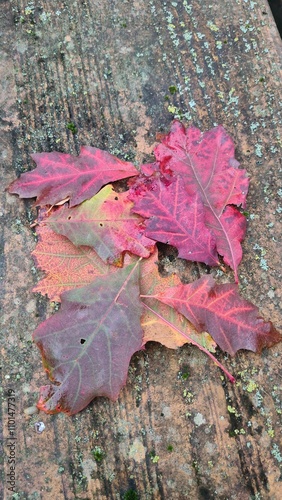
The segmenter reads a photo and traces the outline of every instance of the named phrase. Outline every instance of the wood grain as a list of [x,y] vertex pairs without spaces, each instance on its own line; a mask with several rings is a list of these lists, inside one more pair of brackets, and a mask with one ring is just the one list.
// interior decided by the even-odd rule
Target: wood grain
[[[38,351],[31,341],[33,329],[53,311],[47,299],[30,293],[39,278],[30,255],[35,245],[35,237],[29,225],[35,215],[32,205],[8,194],[4,188],[21,172],[34,167],[30,153],[55,150],[76,154],[82,144],[103,148],[123,158],[138,162],[150,159],[157,132],[167,131],[174,115],[205,130],[216,124],[224,125],[236,143],[238,159],[252,178],[248,203],[248,231],[244,244],[244,258],[239,270],[242,294],[258,306],[262,315],[281,329],[281,187],[278,182],[281,171],[281,43],[266,1],[151,0],[111,1],[89,0],[43,1],[12,0],[1,2],[0,106],[1,132],[1,256],[1,364],[2,382],[1,415],[4,441],[2,498],[71,500],[110,499],[161,499],[278,500],[282,497],[281,400],[281,344],[260,356],[241,351],[233,360],[219,353],[219,358],[238,379],[234,387],[223,379],[219,370],[200,352],[188,345],[174,352],[152,343],[132,360],[127,384],[116,403],[100,398],[75,417],[39,415],[26,418],[23,409],[36,403],[38,387],[46,382]],[[16,497],[8,488],[8,426],[7,405],[9,388],[16,393]],[[183,272],[187,279],[203,273],[205,268],[189,264]],[[42,420],[46,427],[42,435],[35,432],[34,423]],[[232,281],[232,275],[227,274],[218,280]],[[71,133],[71,123],[78,129],[76,134]]]

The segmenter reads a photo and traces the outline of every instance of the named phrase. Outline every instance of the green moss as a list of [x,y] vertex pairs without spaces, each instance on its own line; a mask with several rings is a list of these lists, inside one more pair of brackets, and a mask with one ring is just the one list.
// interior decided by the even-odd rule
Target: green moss
[[170,443],[167,447],[167,450],[170,452],[172,452],[174,448],[173,447]]
[[92,454],[94,458],[97,463],[101,463],[105,457],[105,453],[104,452],[100,447],[96,446],[92,451]]
[[69,122],[66,124],[66,128],[72,132],[74,134],[76,134],[78,130],[74,123],[73,122]]
[[169,85],[169,91],[171,95],[174,95],[177,91],[177,87],[175,85],[171,85],[170,87]]
[[133,489],[130,489],[124,494],[123,499],[124,500],[139,500],[139,496],[137,492],[134,490]]

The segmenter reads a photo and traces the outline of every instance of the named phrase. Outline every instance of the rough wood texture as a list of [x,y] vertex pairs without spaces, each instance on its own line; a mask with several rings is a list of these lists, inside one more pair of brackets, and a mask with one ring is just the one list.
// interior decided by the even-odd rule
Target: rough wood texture
[[[278,183],[281,160],[281,43],[266,1],[152,0],[125,1],[75,0],[1,1],[0,69],[1,139],[1,282],[2,315],[1,319],[2,393],[1,404],[4,439],[8,437],[7,399],[9,388],[16,392],[16,495],[12,496],[5,477],[5,499],[161,499],[278,500],[282,499],[281,402],[281,344],[260,356],[242,352],[233,359],[220,354],[220,358],[238,379],[234,386],[224,381],[219,370],[200,352],[189,346],[173,352],[154,343],[133,358],[127,384],[116,403],[101,398],[74,418],[41,414],[26,418],[22,410],[36,402],[38,387],[46,382],[38,350],[30,341],[34,328],[52,312],[48,301],[29,290],[39,280],[30,255],[36,239],[28,226],[34,215],[31,205],[7,194],[4,189],[21,171],[34,167],[29,153],[55,150],[77,153],[81,144],[95,145],[125,158],[146,162],[152,150],[156,132],[167,131],[174,115],[205,130],[217,123],[223,124],[237,143],[237,157],[252,177],[248,200],[249,221],[240,273],[242,294],[259,306],[262,315],[281,329],[281,239],[281,190]],[[4,475],[9,472],[7,439],[4,443]],[[35,433],[34,424],[41,420],[47,426],[42,434]],[[74,135],[69,128],[73,123],[78,131]],[[192,265],[187,269],[192,275],[195,270]]]

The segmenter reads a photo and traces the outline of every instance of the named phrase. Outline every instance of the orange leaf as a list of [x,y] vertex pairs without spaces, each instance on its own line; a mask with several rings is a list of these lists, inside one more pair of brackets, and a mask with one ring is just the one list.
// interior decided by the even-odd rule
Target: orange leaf
[[46,272],[46,276],[33,288],[33,292],[39,292],[43,295],[46,294],[50,300],[59,302],[61,293],[67,290],[87,285],[97,277],[112,272],[112,266],[108,265],[103,262],[92,248],[85,246],[76,246],[64,236],[57,234],[47,226],[38,226],[37,231],[39,241],[35,249],[32,254],[36,264],[40,269]]
[[[214,352],[216,344],[206,332],[199,334],[190,322],[183,316],[174,309],[159,301],[153,298],[142,298],[142,302],[156,312],[156,315],[150,310],[144,307],[144,312],[141,319],[141,324],[144,332],[143,343],[150,341],[158,342],[171,349],[175,349],[189,342],[189,338],[185,337],[185,335],[194,339],[209,350]],[[157,262],[157,251],[148,259],[142,260],[140,266],[140,271],[141,281],[140,285],[141,295],[157,295],[165,289],[175,286],[181,283],[179,278],[176,274],[172,274],[166,277],[161,277],[158,271]],[[183,331],[182,335],[179,330]]]

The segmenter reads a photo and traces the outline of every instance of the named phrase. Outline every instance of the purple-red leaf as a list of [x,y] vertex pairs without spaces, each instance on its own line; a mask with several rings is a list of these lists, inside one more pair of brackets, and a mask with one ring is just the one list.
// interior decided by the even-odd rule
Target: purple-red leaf
[[139,174],[133,164],[119,159],[107,152],[94,147],[87,146],[83,146],[78,157],[67,154],[57,152],[45,153],[38,153],[31,155],[37,166],[33,171],[24,173],[10,185],[9,192],[18,194],[22,198],[30,198],[37,197],[36,205],[54,205],[63,200],[69,198],[70,200],[70,206],[74,206],[93,196],[106,184]]
[[187,318],[199,332],[206,331],[210,334],[221,349],[233,355],[240,349],[247,349],[256,352],[260,352],[265,347],[269,347],[281,341],[281,335],[274,327],[271,322],[265,322],[262,318],[258,316],[258,310],[256,306],[240,297],[238,291],[238,286],[235,284],[230,284],[216,285],[214,279],[210,276],[205,276],[190,284],[184,285],[182,284],[165,290],[154,297],[164,303],[173,307]]
[[229,265],[233,269],[235,269],[235,275],[237,279],[237,272],[236,270],[242,258],[242,251],[241,242],[245,236],[246,228],[246,217],[238,211],[234,206],[227,206],[224,212],[222,213],[220,218],[214,213],[210,211],[206,211],[205,216],[205,222],[207,227],[216,240],[216,245],[218,253],[224,256],[224,262]]
[[127,193],[117,193],[113,191],[112,186],[108,185],[101,190],[97,195],[78,206],[72,208],[62,207],[52,214],[46,221],[54,231],[67,237],[76,245],[84,245],[93,247],[102,260],[108,263],[121,266],[123,261],[123,254],[125,250],[141,257],[149,257],[150,253],[154,250],[155,242],[143,235],[143,220],[137,215],[131,214],[131,209],[133,205],[127,198]]
[[203,262],[209,265],[219,265],[217,252],[215,246],[215,240],[205,223],[204,207],[200,197],[196,194],[192,196],[188,196],[187,190],[179,176],[169,182],[164,183],[160,178],[154,178],[143,184],[143,188],[139,185],[137,190],[132,188],[130,198],[134,203],[133,211],[148,219],[144,221],[145,229],[144,233],[148,238],[175,246],[178,250],[178,256],[184,259]]
[[[239,224],[240,232],[236,238],[236,242],[234,246],[234,231],[231,223],[226,224],[224,213],[227,205],[233,204],[245,206],[246,197],[249,183],[245,170],[238,170],[239,164],[234,157],[234,144],[221,125],[203,134],[196,127],[190,127],[186,130],[180,122],[174,121],[170,132],[155,149],[155,155],[160,166],[160,170],[166,178],[177,175],[181,177],[190,195],[198,194],[204,205],[206,217],[206,223],[215,239],[218,252],[222,254],[225,262],[235,271],[235,276],[237,281],[237,268],[241,258],[240,242],[245,234],[245,226],[241,220]],[[238,225],[238,220],[234,223]],[[230,218],[230,211],[228,217]]]
[[41,352],[44,366],[54,384],[42,387],[38,408],[48,413],[64,412],[71,415],[83,409],[94,398],[98,396],[106,396],[113,400],[117,398],[120,390],[126,382],[128,367],[132,355],[142,347],[142,338],[143,334],[140,324],[142,308],[139,298],[139,271],[138,262],[108,276],[99,277],[92,284],[62,294],[62,301],[61,310],[41,324],[34,332],[33,337]]

